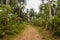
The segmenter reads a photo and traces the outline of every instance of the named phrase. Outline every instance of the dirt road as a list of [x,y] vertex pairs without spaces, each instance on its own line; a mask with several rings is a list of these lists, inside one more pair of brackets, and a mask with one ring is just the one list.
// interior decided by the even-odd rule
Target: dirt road
[[20,36],[18,36],[14,39],[17,40],[42,40],[40,35],[39,34],[32,26],[28,25],[27,26],[24,31],[22,35]]

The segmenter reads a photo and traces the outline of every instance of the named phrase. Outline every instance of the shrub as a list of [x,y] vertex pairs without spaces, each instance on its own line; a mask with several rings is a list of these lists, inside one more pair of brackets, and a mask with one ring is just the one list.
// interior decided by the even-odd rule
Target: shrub
[[58,16],[54,16],[54,19],[52,20],[53,26],[54,24],[53,34],[59,36],[60,36],[60,18]]
[[[17,16],[17,14],[12,14],[11,9],[10,5],[9,7],[8,5],[7,10],[4,9],[6,9],[6,5],[2,5],[4,4],[0,5],[0,7],[2,11],[0,13],[0,38],[2,39],[7,36],[8,37],[10,35],[14,35],[19,33],[24,29],[25,23],[20,21],[20,17]],[[6,11],[8,10],[8,15]]]
[[48,24],[45,23],[49,23],[47,22],[49,21],[44,18],[40,18],[34,21],[34,25],[41,26],[39,27],[44,27]]

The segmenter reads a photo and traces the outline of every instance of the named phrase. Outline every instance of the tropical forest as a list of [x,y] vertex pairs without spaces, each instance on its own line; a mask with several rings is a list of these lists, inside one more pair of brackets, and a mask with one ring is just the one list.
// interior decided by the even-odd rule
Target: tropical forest
[[60,0],[0,0],[0,40],[60,40],[60,13],[59,15],[60,11]]

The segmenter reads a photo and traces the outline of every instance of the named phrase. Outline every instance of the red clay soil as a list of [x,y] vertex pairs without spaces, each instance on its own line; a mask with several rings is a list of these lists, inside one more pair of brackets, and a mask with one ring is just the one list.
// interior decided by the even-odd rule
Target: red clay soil
[[28,25],[27,26],[25,29],[25,30],[21,36],[18,35],[14,40],[42,40],[42,37],[40,35],[32,26]]

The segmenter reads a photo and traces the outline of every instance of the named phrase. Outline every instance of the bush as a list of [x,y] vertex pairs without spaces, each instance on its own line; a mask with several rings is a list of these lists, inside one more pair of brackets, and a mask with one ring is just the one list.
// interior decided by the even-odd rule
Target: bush
[[[20,21],[22,19],[16,15],[18,14],[12,14],[11,9],[11,7],[9,5],[7,8],[9,9],[5,10],[6,8],[6,5],[2,5],[4,4],[0,5],[0,7],[2,11],[0,13],[0,38],[2,39],[7,36],[8,37],[10,35],[14,35],[19,33],[24,29],[25,23]],[[6,11],[8,10],[8,15]]]
[[53,18],[52,23],[54,25],[53,34],[59,36],[60,36],[60,18],[58,16],[54,16],[54,20]]
[[36,25],[42,27],[46,27],[47,24],[45,23],[49,23],[47,22],[49,21],[44,18],[40,18],[38,19],[33,22],[35,26]]

